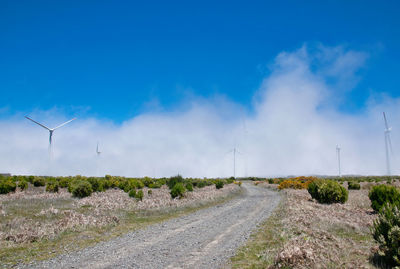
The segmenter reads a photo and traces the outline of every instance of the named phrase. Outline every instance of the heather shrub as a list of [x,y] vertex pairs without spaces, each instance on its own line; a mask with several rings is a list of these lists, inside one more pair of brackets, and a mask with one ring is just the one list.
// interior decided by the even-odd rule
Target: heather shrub
[[194,191],[193,190],[193,184],[191,182],[187,182],[189,183],[186,183],[185,187],[187,191],[188,190],[190,192]]
[[33,181],[33,185],[36,187],[38,187],[45,186],[46,184],[46,182],[44,178],[40,177],[35,177]]
[[91,184],[88,181],[84,180],[74,180],[70,185],[71,192],[74,197],[83,198],[91,195],[93,191]]
[[371,200],[371,204],[372,208],[376,211],[380,211],[381,208],[387,203],[392,204],[396,203],[400,203],[400,191],[393,186],[385,185],[381,185],[373,186],[369,193],[369,199]]
[[379,214],[378,219],[375,220],[373,226],[372,231],[374,239],[379,243],[379,253],[386,258],[388,265],[393,266],[400,266],[400,203],[395,204],[391,205],[392,204],[386,203],[382,208]]
[[169,188],[170,189],[174,188],[177,183],[183,183],[184,181],[184,180],[181,175],[177,175],[177,176],[172,177],[168,179],[166,183]]
[[223,188],[224,184],[225,183],[221,180],[216,180],[215,183],[216,189],[220,189]]
[[5,178],[0,178],[0,194],[6,194],[10,192],[14,192],[16,189],[16,185],[11,179]]
[[348,189],[351,190],[358,190],[362,187],[361,186],[360,184],[356,182],[350,182],[352,181],[348,182]]
[[22,190],[24,190],[28,188],[28,182],[24,180],[22,180],[18,182],[18,187]]
[[135,198],[140,201],[142,201],[142,200],[144,196],[143,190],[139,190],[136,194]]
[[308,191],[312,197],[312,198],[316,199],[319,203],[328,203],[326,204],[335,203],[345,203],[348,198],[348,191],[342,186],[338,182],[331,180],[326,180],[318,179],[311,182],[308,186]]
[[183,184],[181,183],[176,183],[174,187],[171,189],[170,193],[172,198],[176,198],[177,197],[181,198],[183,197],[185,192],[185,188]]
[[304,188],[303,183],[299,182],[301,181],[291,180],[284,180],[278,185],[278,189],[284,189],[288,188],[295,189],[302,189]]
[[130,196],[128,197],[135,198],[136,196],[136,189],[131,189],[128,194]]
[[314,177],[306,177],[302,176],[300,177],[291,178],[281,181],[279,184],[278,189],[284,189],[288,188],[295,189],[307,189],[310,183],[318,179]]
[[46,191],[49,192],[58,192],[59,188],[59,186],[58,182],[54,181],[51,181],[47,183],[46,187]]

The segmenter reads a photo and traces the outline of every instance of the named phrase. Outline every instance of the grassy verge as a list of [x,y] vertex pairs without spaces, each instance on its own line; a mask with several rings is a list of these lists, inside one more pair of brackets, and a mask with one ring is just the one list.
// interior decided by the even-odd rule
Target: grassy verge
[[285,217],[287,213],[286,206],[287,202],[286,195],[283,195],[280,203],[268,219],[260,225],[256,231],[251,235],[246,245],[242,247],[237,251],[236,255],[231,258],[231,264],[232,268],[266,268],[274,263],[274,260],[279,251],[287,240],[287,236],[283,229],[284,229],[282,221]]
[[350,191],[348,203],[344,204],[323,205],[312,200],[306,190],[285,190],[281,203],[271,216],[252,234],[246,245],[239,249],[236,255],[231,258],[231,268],[316,268],[320,267],[327,268],[375,268],[370,259],[376,245],[372,237],[370,230],[372,223],[376,216],[372,211],[368,197],[368,190]]
[[[57,234],[56,236],[50,239],[42,239],[34,242],[14,243],[10,242],[0,247],[0,267],[3,268],[13,267],[19,264],[24,264],[32,262],[51,258],[63,253],[75,251],[95,244],[102,241],[106,241],[131,231],[143,228],[149,225],[165,221],[174,218],[189,214],[195,211],[224,203],[236,197],[242,193],[241,189],[224,197],[221,197],[211,201],[200,201],[195,204],[175,208],[152,210],[140,210],[133,212],[121,210],[118,214],[119,217],[118,222],[99,227],[85,226],[81,226],[73,229],[69,229]],[[92,210],[89,208],[83,207],[78,210]]]

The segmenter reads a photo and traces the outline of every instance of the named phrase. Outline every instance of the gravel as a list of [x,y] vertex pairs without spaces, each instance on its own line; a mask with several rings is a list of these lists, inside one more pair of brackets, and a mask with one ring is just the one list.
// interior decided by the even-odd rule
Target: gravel
[[246,189],[244,194],[224,204],[196,211],[195,213],[154,225],[149,226],[145,229],[129,233],[109,241],[100,243],[96,245],[79,251],[61,255],[50,260],[28,265],[29,268],[208,268],[218,268],[227,263],[230,257],[234,255],[237,248],[242,245],[259,223],[268,217],[279,202],[280,198],[279,193],[263,188],[257,187],[250,183],[245,183],[241,186]]

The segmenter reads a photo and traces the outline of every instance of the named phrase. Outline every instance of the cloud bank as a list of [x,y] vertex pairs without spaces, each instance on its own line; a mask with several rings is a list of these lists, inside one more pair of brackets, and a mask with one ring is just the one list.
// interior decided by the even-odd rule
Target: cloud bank
[[[386,111],[391,126],[398,126],[400,122],[400,100],[387,97],[379,98],[379,102],[372,97],[362,110],[355,114],[344,113],[339,109],[343,96],[354,87],[361,78],[358,74],[369,56],[362,52],[349,50],[342,47],[302,47],[296,51],[279,53],[270,66],[270,72],[262,82],[251,111],[247,111],[240,105],[222,97],[210,99],[194,98],[183,109],[167,112],[147,112],[119,124],[93,118],[80,119],[54,132],[53,157],[49,160],[47,149],[49,132],[18,115],[0,121],[0,172],[10,172],[14,174],[57,175],[102,175],[107,174],[127,176],[170,176],[178,173],[188,177],[220,177],[233,175],[233,155],[231,151],[235,146],[241,154],[236,154],[236,176],[270,176],[323,174],[336,175],[338,170],[335,147],[341,145],[342,174],[386,174],[382,110]],[[67,117],[53,111],[37,111],[29,115],[35,119],[52,126],[64,121]],[[395,153],[399,153],[400,138],[395,127],[392,133],[393,152],[392,161],[392,174],[400,174],[397,164],[400,160]],[[101,157],[96,156],[96,142],[100,143]]]

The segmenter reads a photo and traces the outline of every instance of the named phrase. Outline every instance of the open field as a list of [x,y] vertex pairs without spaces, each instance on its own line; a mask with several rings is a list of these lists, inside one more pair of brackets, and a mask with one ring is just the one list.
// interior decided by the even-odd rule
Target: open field
[[[376,268],[376,266],[386,268],[383,264],[374,264],[373,259],[378,249],[378,245],[374,240],[371,233],[372,223],[378,216],[372,209],[368,194],[370,187],[379,183],[370,183],[362,182],[360,190],[350,190],[348,200],[345,204],[321,204],[312,199],[307,190],[301,190],[285,189],[281,191],[284,198],[277,209],[268,220],[261,225],[257,231],[253,233],[250,239],[245,246],[241,248],[231,260],[232,268]],[[261,182],[257,186],[277,189],[278,185]],[[400,183],[396,181],[394,185],[399,187]],[[347,183],[343,184],[347,187]]]
[[141,189],[144,193],[142,200],[132,198],[121,189],[111,188],[106,191],[93,193],[91,196],[79,199],[73,197],[64,187],[55,193],[46,192],[44,187],[34,187],[30,184],[27,190],[13,192],[0,196],[0,267],[7,267],[36,260],[46,259],[65,252],[76,250],[148,225],[192,212],[197,209],[217,204],[227,200],[240,193],[241,188],[234,184],[228,184],[220,189],[216,189],[215,185],[206,186],[202,188],[196,188],[191,192],[186,192],[184,198],[171,198],[170,191],[166,185],[152,189],[145,187]]

